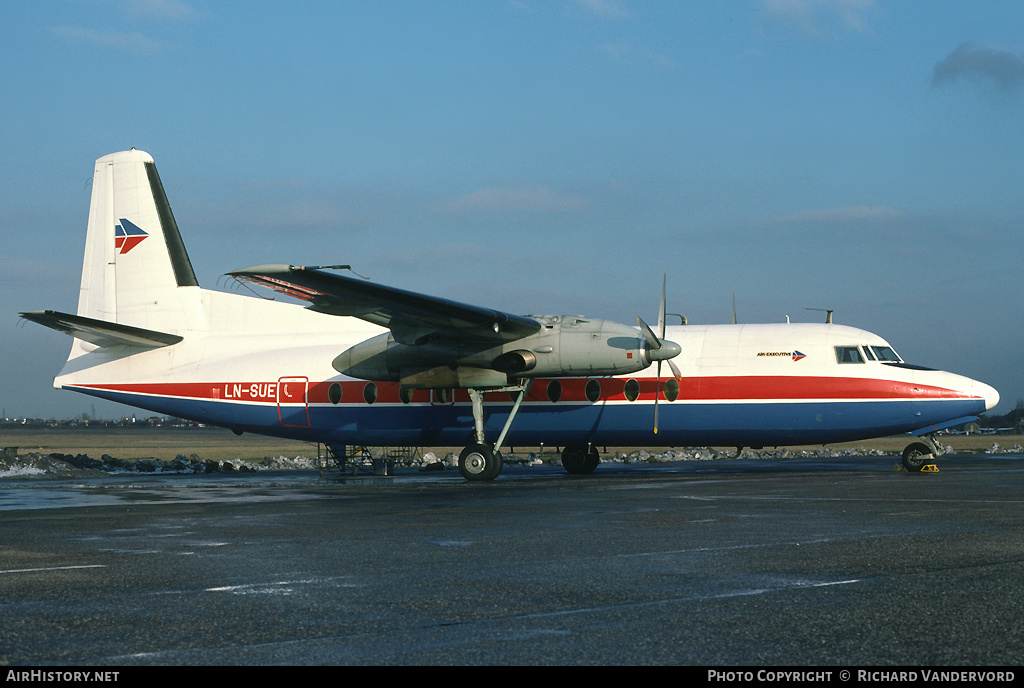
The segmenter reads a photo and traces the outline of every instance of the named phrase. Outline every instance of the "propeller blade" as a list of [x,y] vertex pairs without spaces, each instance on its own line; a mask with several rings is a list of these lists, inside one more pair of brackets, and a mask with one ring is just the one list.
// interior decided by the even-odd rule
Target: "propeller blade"
[[638,317],[638,322],[644,335],[645,340],[648,346],[652,350],[660,350],[662,347],[662,342],[654,333],[650,327],[642,318]]
[[658,403],[662,392],[661,371],[662,361],[667,361],[676,379],[681,381],[681,374],[678,367],[670,360],[681,352],[681,348],[676,342],[665,342],[666,326],[666,293],[667,271],[664,275],[657,324],[659,334],[655,334],[651,327],[641,318],[637,317],[646,345],[648,361],[657,361],[657,386],[655,391],[654,414],[654,434],[658,433],[659,412]]
[[666,293],[667,271],[663,275],[663,283],[659,311],[658,330],[660,339],[663,340],[665,336],[666,328]]
[[657,367],[657,386],[655,392],[654,415],[654,434],[658,434],[658,402],[661,392],[661,362],[659,359]]

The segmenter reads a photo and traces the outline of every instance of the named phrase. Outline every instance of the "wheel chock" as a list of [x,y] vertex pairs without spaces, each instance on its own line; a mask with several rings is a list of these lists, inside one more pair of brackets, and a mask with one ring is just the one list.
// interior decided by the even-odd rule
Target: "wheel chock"
[[[939,473],[939,468],[934,464],[927,464],[922,467],[920,471],[922,473]],[[894,466],[894,472],[910,472],[900,463],[896,463]]]

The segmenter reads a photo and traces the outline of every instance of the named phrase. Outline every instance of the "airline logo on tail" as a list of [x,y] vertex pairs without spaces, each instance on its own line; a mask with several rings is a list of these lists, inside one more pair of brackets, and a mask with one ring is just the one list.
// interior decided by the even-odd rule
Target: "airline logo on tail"
[[115,247],[120,255],[126,254],[150,235],[148,233],[126,219],[122,218],[119,225],[115,225]]

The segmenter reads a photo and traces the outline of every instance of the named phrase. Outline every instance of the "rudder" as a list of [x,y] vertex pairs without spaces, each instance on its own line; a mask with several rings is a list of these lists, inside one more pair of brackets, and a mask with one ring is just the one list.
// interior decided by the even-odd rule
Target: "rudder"
[[152,157],[147,153],[134,149],[105,156],[96,161],[77,315],[104,321],[163,331],[181,331],[197,326],[195,320],[196,289],[181,289],[199,286],[172,213]]

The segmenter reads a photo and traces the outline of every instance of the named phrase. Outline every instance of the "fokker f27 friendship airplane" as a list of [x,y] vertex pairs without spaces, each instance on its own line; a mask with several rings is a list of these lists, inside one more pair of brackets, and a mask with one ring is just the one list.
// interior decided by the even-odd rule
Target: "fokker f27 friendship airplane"
[[967,422],[998,403],[998,392],[986,384],[947,372],[905,364],[882,338],[865,331],[833,324],[697,325],[665,326],[664,286],[657,333],[640,319],[639,328],[596,319],[565,315],[523,316],[393,288],[317,268],[267,264],[228,273],[238,280],[264,286],[305,302],[308,306],[200,289],[151,155],[134,150],[107,155],[96,162],[77,314],[43,311],[21,313],[25,318],[74,336],[70,357],[53,385],[161,413],[247,432],[321,442],[340,452],[348,445],[407,446],[465,446],[458,461],[461,473],[469,480],[492,480],[502,471],[501,446],[522,444],[564,447],[561,460],[568,472],[589,473],[599,462],[596,446],[713,446],[752,447],[825,444],[906,433],[917,437],[903,453],[907,470],[918,471],[937,449],[930,433]]

